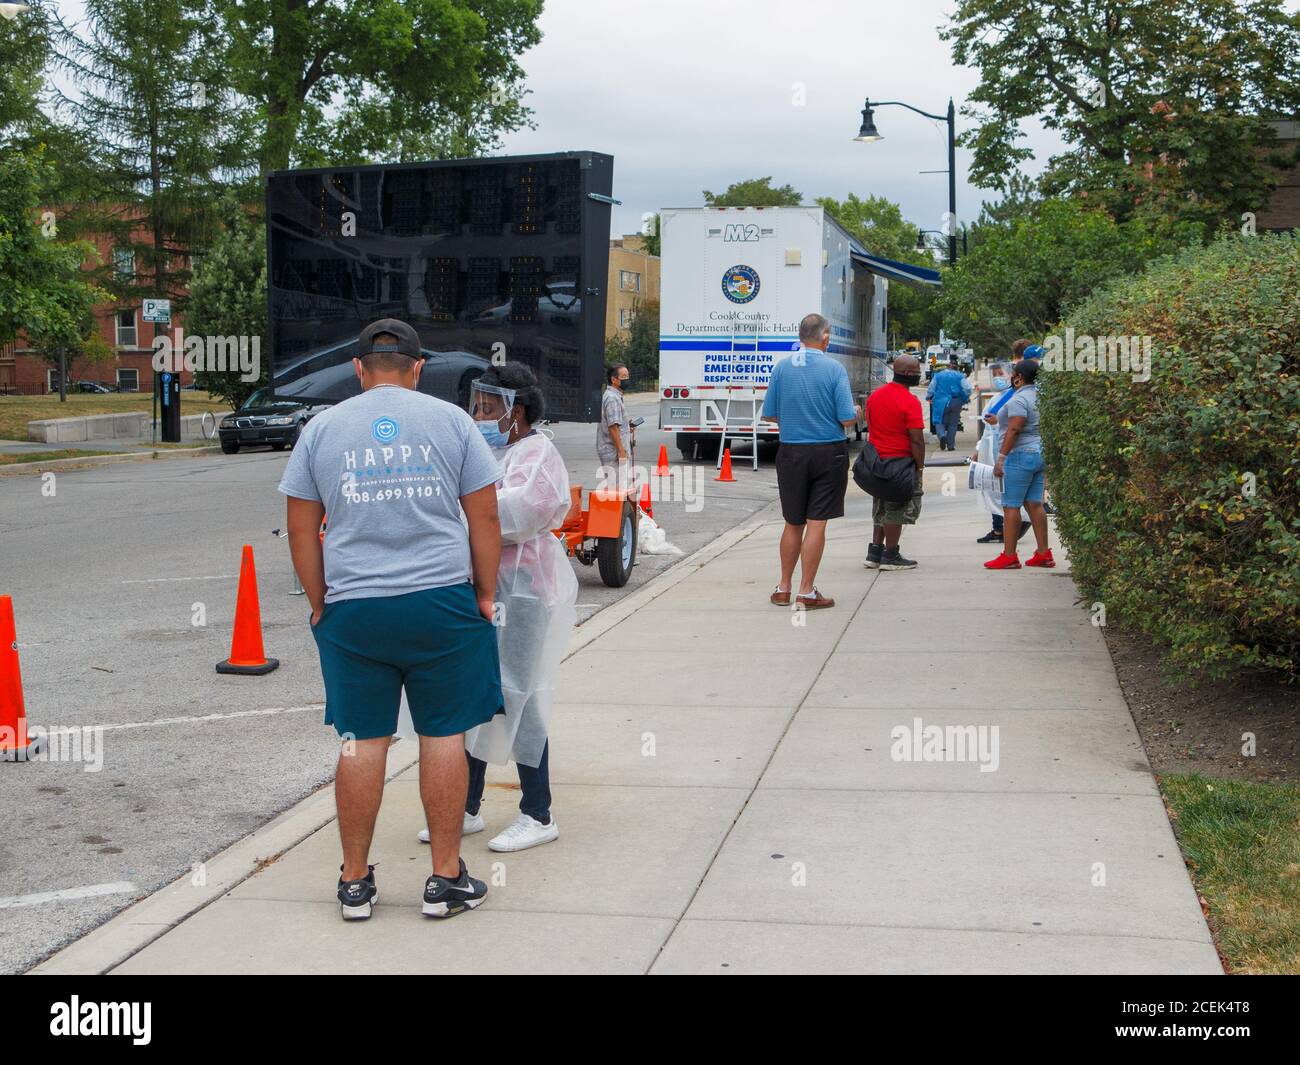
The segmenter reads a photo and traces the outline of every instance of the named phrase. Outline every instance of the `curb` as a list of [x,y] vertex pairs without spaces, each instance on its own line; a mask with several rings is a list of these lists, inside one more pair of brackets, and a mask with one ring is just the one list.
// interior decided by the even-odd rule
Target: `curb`
[[213,454],[220,451],[219,444],[205,447],[168,449],[153,451],[131,452],[13,463],[0,465],[0,477],[47,472],[73,471],[107,465],[179,457],[190,457]]
[[[203,863],[204,885],[195,886],[189,873],[145,896],[27,971],[28,975],[106,974],[336,819],[332,780]],[[771,521],[766,513],[775,509],[778,501],[772,501],[698,550],[678,561],[637,591],[601,611],[576,629],[563,660],[574,656],[646,604],[670,590],[700,568]],[[419,761],[416,748],[404,755],[400,743],[390,753],[387,783]]]

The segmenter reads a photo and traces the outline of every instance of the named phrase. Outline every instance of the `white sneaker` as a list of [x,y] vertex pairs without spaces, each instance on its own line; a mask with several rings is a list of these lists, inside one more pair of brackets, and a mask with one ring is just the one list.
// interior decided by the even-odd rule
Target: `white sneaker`
[[558,838],[558,826],[553,817],[549,824],[543,824],[526,814],[521,813],[515,821],[488,843],[489,849],[495,852],[512,852],[526,849],[550,842]]
[[[485,827],[485,822],[480,814],[472,815],[465,813],[463,817],[462,830],[462,836],[473,834],[483,831]],[[417,838],[419,842],[427,844],[431,841],[427,827],[418,832]]]

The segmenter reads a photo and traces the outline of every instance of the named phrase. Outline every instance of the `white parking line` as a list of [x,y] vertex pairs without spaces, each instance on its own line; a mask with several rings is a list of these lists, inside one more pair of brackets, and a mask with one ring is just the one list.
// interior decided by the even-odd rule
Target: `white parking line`
[[290,707],[279,707],[195,716],[167,718],[149,721],[55,728],[46,731],[47,735],[83,732],[88,729],[115,730],[135,729],[166,725],[205,722],[257,716],[275,715],[324,710],[325,703]]
[[157,583],[214,580],[227,580],[237,578],[236,574],[178,577],[119,580],[120,584]]
[[37,905],[50,902],[96,897],[122,893],[135,893],[139,890],[133,882],[114,882],[18,896],[0,897],[0,910]]

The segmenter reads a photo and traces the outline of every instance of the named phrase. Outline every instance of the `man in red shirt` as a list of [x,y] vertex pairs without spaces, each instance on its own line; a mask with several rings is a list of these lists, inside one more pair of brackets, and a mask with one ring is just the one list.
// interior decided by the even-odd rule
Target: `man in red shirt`
[[916,568],[917,563],[901,556],[898,546],[903,525],[915,524],[921,510],[923,473],[925,461],[924,420],[921,403],[911,388],[920,385],[920,367],[916,359],[909,355],[900,355],[894,360],[892,381],[871,393],[865,404],[865,419],[868,426],[868,440],[881,458],[911,457],[916,466],[915,489],[912,499],[901,504],[873,497],[873,538],[864,565],[869,568],[900,570]]

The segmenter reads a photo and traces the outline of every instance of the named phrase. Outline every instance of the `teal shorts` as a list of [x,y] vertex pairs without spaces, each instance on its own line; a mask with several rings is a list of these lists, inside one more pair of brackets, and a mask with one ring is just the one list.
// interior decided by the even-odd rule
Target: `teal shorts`
[[326,695],[325,723],[333,725],[340,736],[361,740],[392,736],[396,732],[401,693],[404,687],[416,733],[436,737],[460,734],[504,712],[496,629],[479,611],[473,587],[469,582],[396,596],[352,599],[327,603],[312,631],[318,647]]

